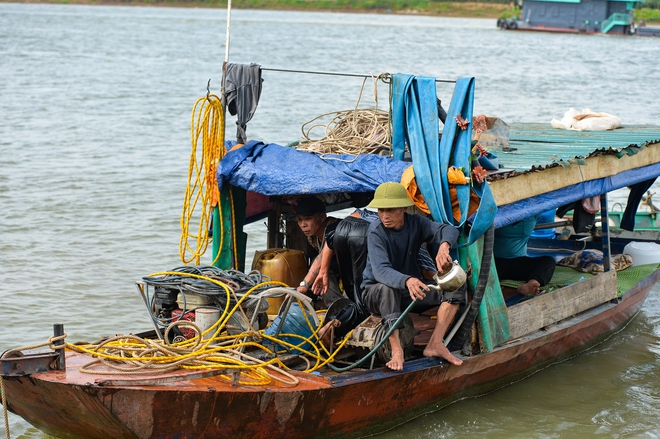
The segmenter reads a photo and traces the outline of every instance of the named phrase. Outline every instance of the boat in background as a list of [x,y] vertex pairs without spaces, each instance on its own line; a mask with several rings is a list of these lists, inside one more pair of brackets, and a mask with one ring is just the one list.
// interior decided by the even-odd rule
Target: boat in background
[[556,0],[524,0],[520,15],[509,19],[498,18],[497,25],[500,29],[568,33],[652,36],[660,36],[660,28],[647,26],[643,23],[634,26],[634,8],[645,0],[636,0],[625,2],[614,0],[578,0],[574,1]]

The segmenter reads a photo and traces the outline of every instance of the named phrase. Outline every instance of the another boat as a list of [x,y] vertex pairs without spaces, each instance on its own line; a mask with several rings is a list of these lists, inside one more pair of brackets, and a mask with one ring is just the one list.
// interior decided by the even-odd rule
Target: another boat
[[[190,309],[185,297],[171,296],[171,277],[186,270],[170,271],[146,277],[139,288],[154,319],[154,332],[115,339],[116,355],[104,350],[110,339],[91,345],[68,344],[53,354],[9,353],[0,361],[5,407],[48,434],[63,438],[186,438],[253,437],[288,438],[358,436],[381,432],[410,419],[463,398],[480,395],[516,381],[597,344],[624,328],[641,308],[648,293],[660,277],[659,260],[617,272],[610,263],[611,255],[621,253],[631,239],[610,238],[605,220],[598,233],[576,234],[565,239],[538,239],[531,246],[534,252],[560,257],[583,249],[598,249],[604,253],[603,272],[595,276],[570,269],[564,270],[553,291],[507,307],[497,273],[491,265],[492,229],[590,197],[600,197],[601,218],[608,219],[607,192],[653,180],[660,174],[660,126],[628,126],[608,132],[557,131],[544,124],[512,125],[507,143],[487,147],[500,161],[484,184],[476,180],[458,190],[458,200],[473,187],[479,192],[482,210],[459,219],[463,245],[456,256],[469,274],[471,301],[447,338],[451,350],[464,361],[461,367],[420,355],[433,322],[429,313],[411,316],[419,331],[403,371],[387,370],[371,352],[381,352],[387,335],[368,325],[360,328],[363,339],[357,340],[357,330],[338,343],[338,349],[325,353],[316,340],[316,314],[303,312],[309,304],[302,298],[297,309],[290,299],[266,329],[259,330],[258,316],[264,314],[261,299],[284,294],[280,286],[256,281],[251,288],[236,288],[193,267],[186,273],[218,289],[226,304],[204,337],[180,331],[174,339],[167,334]],[[445,120],[441,143],[418,144],[408,136],[409,150],[392,150],[397,159],[377,154],[323,155],[252,140],[243,145],[228,143],[217,173],[222,191],[213,227],[216,265],[225,270],[242,269],[244,218],[268,218],[268,248],[302,249],[305,243],[297,237],[291,201],[300,196],[325,196],[328,211],[367,205],[379,183],[398,180],[412,164],[426,202],[443,195],[428,190],[429,180],[437,173],[444,180],[448,165],[472,167],[472,93],[474,78],[459,80]],[[413,127],[416,114],[409,106],[406,114],[392,110],[393,123]],[[201,344],[209,355],[194,366],[184,362]],[[286,324],[300,323],[304,329],[278,342]],[[410,80],[410,87],[429,87],[429,79],[404,76],[392,80]],[[160,357],[133,353],[147,346],[168,351]],[[258,298],[240,319],[228,309],[238,309],[251,298]],[[166,357],[170,361],[163,373],[151,367]],[[110,367],[114,360],[128,360],[121,370]],[[56,349],[65,342],[57,338],[49,343]],[[286,313],[298,313],[298,319],[290,322]],[[225,351],[222,343],[228,339],[234,344]],[[184,353],[172,363],[177,347]],[[270,343],[269,352],[255,346]],[[424,96],[415,88],[410,96]],[[434,94],[428,102],[437,108]],[[446,163],[433,168],[428,162]],[[296,298],[294,289],[283,290]]]
[[642,4],[643,0],[637,0],[630,2],[622,2],[614,0],[578,0],[574,1],[552,0],[525,0],[522,4],[520,16],[509,19],[498,19],[497,24],[500,29],[569,33],[623,35],[660,36],[659,28],[634,25],[634,17],[633,12],[638,3]]

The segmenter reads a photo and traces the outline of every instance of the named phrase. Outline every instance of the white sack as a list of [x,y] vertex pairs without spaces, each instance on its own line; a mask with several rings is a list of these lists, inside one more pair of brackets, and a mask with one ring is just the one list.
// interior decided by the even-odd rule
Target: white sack
[[553,128],[560,129],[583,131],[604,131],[619,128],[621,125],[621,120],[619,117],[605,113],[597,113],[593,112],[589,109],[583,109],[581,113],[574,108],[570,108],[561,120],[553,118],[551,124]]

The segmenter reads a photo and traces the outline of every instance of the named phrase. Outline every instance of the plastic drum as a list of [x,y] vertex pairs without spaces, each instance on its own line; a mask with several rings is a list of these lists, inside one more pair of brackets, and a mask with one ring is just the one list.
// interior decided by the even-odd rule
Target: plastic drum
[[633,258],[633,262],[632,266],[643,265],[647,264],[660,263],[660,245],[652,242],[635,242],[635,241],[627,244],[624,248],[623,253],[628,254]]

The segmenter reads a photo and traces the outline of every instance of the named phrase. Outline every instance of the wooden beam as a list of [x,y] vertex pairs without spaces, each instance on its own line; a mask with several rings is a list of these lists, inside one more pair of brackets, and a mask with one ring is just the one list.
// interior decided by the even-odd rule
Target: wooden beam
[[612,176],[622,172],[660,162],[660,143],[654,143],[642,149],[635,155],[618,158],[614,155],[602,155],[586,159],[587,166],[574,163],[566,167],[558,166],[489,183],[492,193],[497,205],[500,206],[583,182]]
[[568,286],[561,289],[523,302],[508,308],[509,323],[511,340],[527,335],[542,328],[616,298],[617,294],[616,271],[612,270]]

